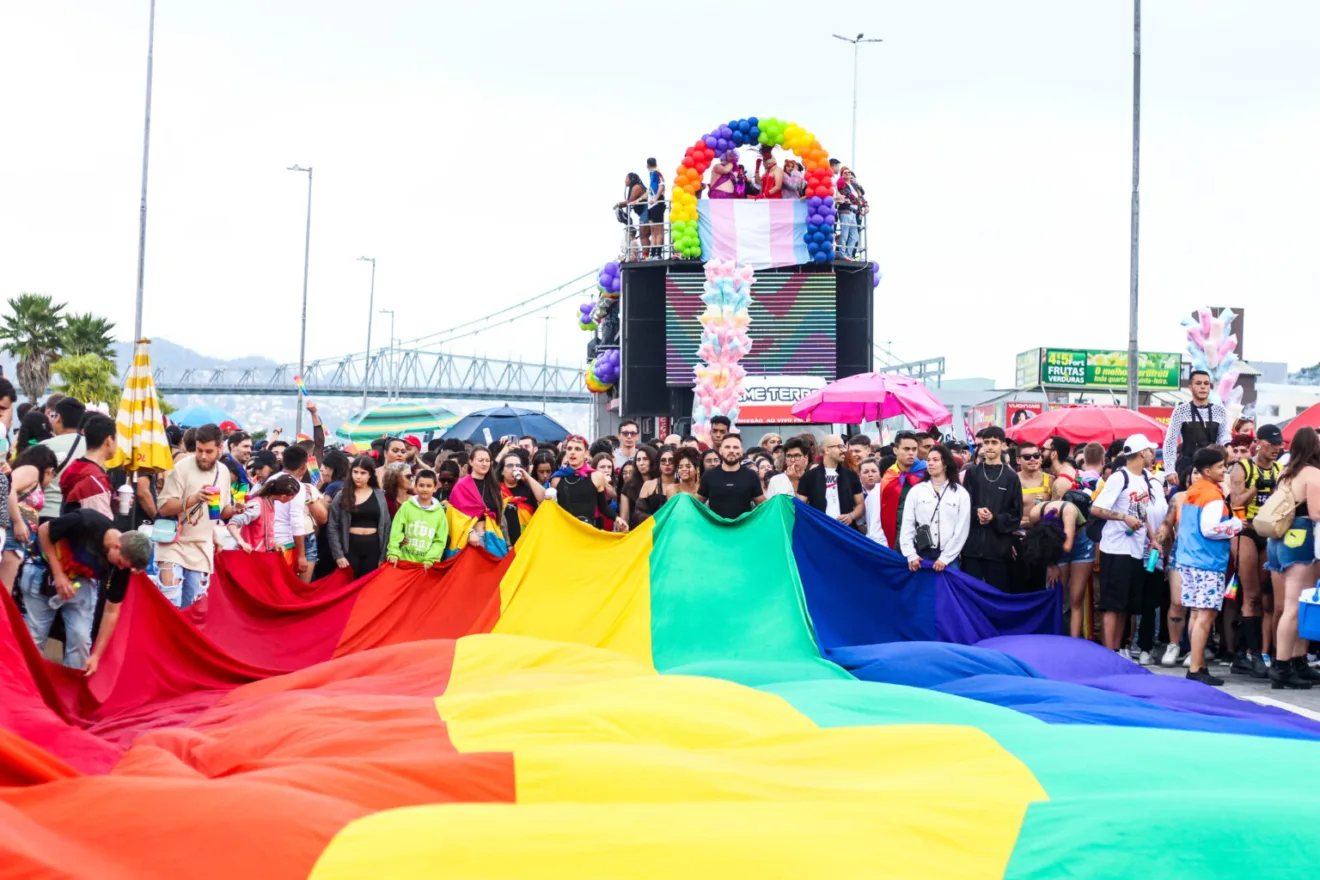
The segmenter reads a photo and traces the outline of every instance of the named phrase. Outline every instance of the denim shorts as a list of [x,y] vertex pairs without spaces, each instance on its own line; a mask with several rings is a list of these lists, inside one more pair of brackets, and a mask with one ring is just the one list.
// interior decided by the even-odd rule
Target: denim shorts
[[1096,558],[1096,545],[1085,533],[1083,528],[1079,527],[1074,536],[1072,550],[1064,555],[1060,560],[1060,564],[1085,563],[1093,563]]
[[1266,569],[1273,572],[1282,572],[1295,565],[1308,565],[1316,560],[1315,552],[1314,521],[1307,517],[1298,517],[1292,522],[1292,527],[1283,539],[1268,539]]
[[17,542],[14,537],[12,528],[5,531],[5,537],[2,552],[13,552],[18,553],[21,557],[25,552],[25,546]]
[[308,562],[314,563],[319,561],[319,553],[316,533],[312,532],[304,536],[304,546],[305,556]]

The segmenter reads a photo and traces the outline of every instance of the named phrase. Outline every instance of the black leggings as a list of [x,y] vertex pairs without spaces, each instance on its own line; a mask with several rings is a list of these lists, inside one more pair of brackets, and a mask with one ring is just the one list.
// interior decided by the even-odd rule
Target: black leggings
[[377,534],[364,535],[350,534],[346,555],[356,579],[364,576],[379,567],[381,560],[380,555],[379,538]]

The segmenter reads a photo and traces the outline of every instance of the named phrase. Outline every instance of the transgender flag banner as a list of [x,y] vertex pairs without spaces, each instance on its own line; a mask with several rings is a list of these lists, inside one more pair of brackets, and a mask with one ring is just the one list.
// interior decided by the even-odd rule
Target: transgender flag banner
[[797,265],[812,262],[805,238],[807,227],[807,206],[805,202],[794,200],[701,199],[698,203],[698,229],[704,260],[733,261],[739,265],[760,269]]

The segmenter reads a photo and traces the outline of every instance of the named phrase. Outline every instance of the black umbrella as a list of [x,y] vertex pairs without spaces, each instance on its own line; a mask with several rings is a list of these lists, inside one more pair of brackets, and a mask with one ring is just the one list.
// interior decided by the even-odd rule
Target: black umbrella
[[489,444],[506,435],[522,436],[530,435],[540,442],[556,442],[564,439],[568,434],[568,430],[543,412],[506,406],[475,411],[464,416],[444,434],[444,439],[454,438],[480,444]]

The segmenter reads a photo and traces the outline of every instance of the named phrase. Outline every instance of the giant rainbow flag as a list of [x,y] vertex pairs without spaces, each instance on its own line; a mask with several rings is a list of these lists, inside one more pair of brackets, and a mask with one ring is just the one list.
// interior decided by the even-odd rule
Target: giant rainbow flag
[[224,553],[205,608],[179,613],[143,580],[130,591],[112,647],[91,680],[39,658],[9,597],[0,624],[0,877],[190,878],[877,877],[1031,878],[1153,876],[1236,879],[1246,865],[1264,876],[1301,876],[1316,866],[1320,725],[1289,712],[1240,701],[1193,682],[1156,676],[1091,644],[1057,636],[1057,596],[1004,597],[956,573],[909,572],[900,557],[834,526],[813,509],[778,498],[730,524],[681,496],[630,535],[597,533],[545,504],[510,557],[496,559],[474,548],[430,571],[390,567],[352,584],[338,577],[305,586],[268,556]]

